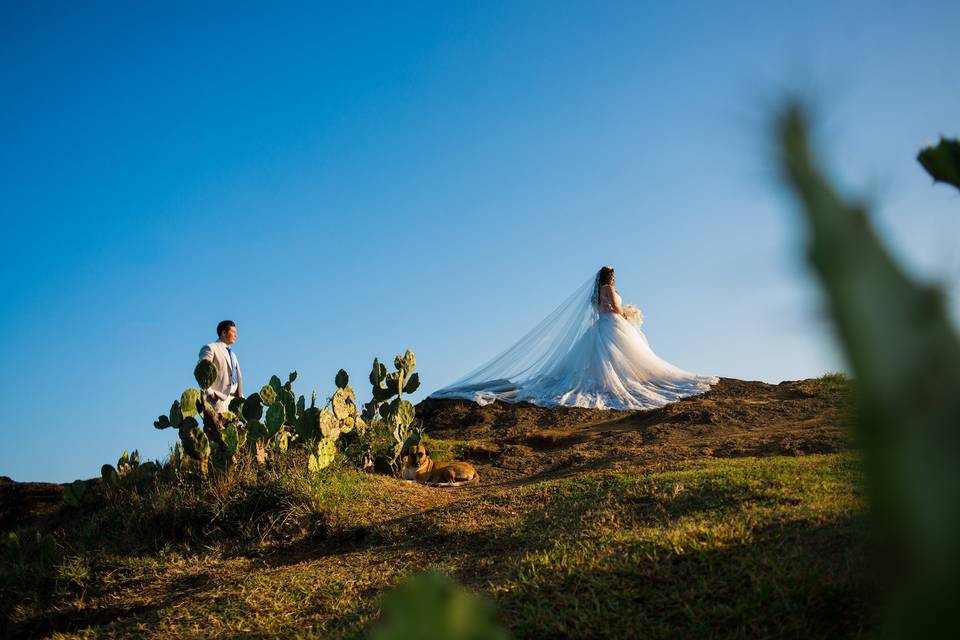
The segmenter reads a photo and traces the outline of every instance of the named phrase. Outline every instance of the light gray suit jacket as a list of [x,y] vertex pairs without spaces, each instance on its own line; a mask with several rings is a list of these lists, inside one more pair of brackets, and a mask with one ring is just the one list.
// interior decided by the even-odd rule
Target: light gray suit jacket
[[216,365],[218,372],[217,380],[207,391],[216,398],[215,407],[216,412],[223,412],[228,410],[230,400],[236,396],[243,396],[243,389],[242,374],[240,370],[239,361],[235,353],[233,355],[237,368],[237,386],[235,394],[231,394],[231,366],[226,344],[219,340],[206,345],[200,350],[199,357],[211,361]]

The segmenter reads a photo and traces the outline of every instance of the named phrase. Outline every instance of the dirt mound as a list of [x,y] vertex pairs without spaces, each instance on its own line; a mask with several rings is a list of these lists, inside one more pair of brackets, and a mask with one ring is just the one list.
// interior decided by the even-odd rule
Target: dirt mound
[[59,512],[62,501],[62,485],[50,483],[41,483],[31,482],[19,483],[6,476],[0,476],[0,531],[10,530],[22,522],[53,518]]
[[624,411],[572,408],[544,408],[525,403],[495,403],[482,407],[468,401],[424,399],[417,407],[417,413],[431,438],[465,441],[454,449],[456,454],[479,465],[486,480],[514,480],[524,476],[575,473],[586,469],[649,466],[654,468],[695,458],[801,454],[833,452],[848,447],[846,393],[822,386],[815,380],[784,382],[778,385],[724,378],[707,393],[652,410]]

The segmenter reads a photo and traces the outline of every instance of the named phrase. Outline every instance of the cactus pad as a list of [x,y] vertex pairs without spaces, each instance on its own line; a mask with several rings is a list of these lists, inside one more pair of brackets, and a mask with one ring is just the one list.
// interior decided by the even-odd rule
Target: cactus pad
[[276,435],[279,431],[285,419],[285,410],[284,406],[280,401],[276,401],[268,409],[266,417],[266,424],[268,431],[271,436]]
[[329,466],[334,460],[336,453],[336,446],[333,440],[323,438],[317,444],[316,453],[312,453],[308,460],[308,467],[311,472],[317,472]]
[[175,400],[172,405],[169,414],[169,421],[171,425],[176,428],[179,428],[183,417],[179,400]]
[[414,353],[407,349],[403,356],[397,356],[394,361],[395,367],[398,371],[402,371],[405,377],[409,377],[413,372],[416,366],[416,359]]
[[241,412],[246,421],[259,421],[263,415],[263,408],[261,398],[257,392],[247,397],[244,401]]
[[305,440],[312,440],[320,437],[320,420],[321,410],[315,406],[305,409],[297,423],[297,432],[300,437]]
[[236,452],[240,446],[240,436],[236,424],[233,422],[229,422],[224,428],[222,434],[223,442],[229,454],[232,454]]
[[272,385],[265,385],[258,394],[263,404],[269,407],[276,402],[277,397],[277,393],[275,389]]
[[198,389],[194,388],[188,388],[181,394],[180,405],[181,415],[184,417],[195,415],[197,414],[197,402],[200,397],[200,393]]
[[331,399],[331,404],[334,414],[338,420],[343,420],[351,415],[352,404],[348,400],[347,396],[342,388],[341,388],[336,391]]
[[324,408],[320,414],[320,434],[325,438],[335,441],[339,438],[340,430],[339,422],[332,411],[328,408]]
[[409,378],[406,383],[404,389],[404,393],[409,394],[413,393],[419,388],[420,384],[419,373],[413,373]]
[[372,386],[379,387],[383,381],[387,373],[386,368],[376,357],[373,362],[372,370],[369,377],[369,380]]
[[335,377],[335,383],[338,388],[342,388],[346,387],[349,381],[349,377],[347,372],[343,369],[340,369]]
[[163,429],[167,428],[171,426],[168,416],[162,414],[153,424],[155,428],[159,429]]
[[109,464],[104,464],[101,469],[101,475],[105,483],[112,486],[117,486],[119,482],[119,476],[115,468]]
[[935,146],[928,146],[919,152],[917,159],[930,176],[936,181],[948,183],[960,190],[960,141],[941,137],[939,143]]
[[201,359],[195,367],[194,374],[195,378],[201,389],[207,389],[214,384],[219,374],[216,366],[211,360]]

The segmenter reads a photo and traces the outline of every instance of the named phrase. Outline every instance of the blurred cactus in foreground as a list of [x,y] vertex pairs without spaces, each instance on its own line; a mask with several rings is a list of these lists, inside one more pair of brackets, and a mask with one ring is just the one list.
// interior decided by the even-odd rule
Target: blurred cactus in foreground
[[506,640],[511,636],[496,620],[494,607],[485,599],[459,586],[450,579],[436,573],[428,573],[412,577],[384,597],[381,620],[370,634],[371,640]]
[[960,140],[941,138],[937,146],[928,146],[919,152],[917,159],[927,172],[935,181],[949,183],[960,190]]
[[[803,109],[794,103],[783,110],[778,125],[780,159],[786,182],[800,203],[810,234],[810,259],[826,293],[835,326],[855,381],[856,435],[862,451],[874,516],[889,567],[889,585],[895,592],[887,611],[886,632],[897,637],[953,637],[957,626],[952,615],[960,596],[960,352],[960,343],[946,316],[941,291],[911,279],[883,247],[869,223],[865,209],[842,198],[822,174],[808,144],[807,118]],[[960,165],[956,142],[943,141],[937,148],[921,152],[919,160],[935,179],[956,183]]]

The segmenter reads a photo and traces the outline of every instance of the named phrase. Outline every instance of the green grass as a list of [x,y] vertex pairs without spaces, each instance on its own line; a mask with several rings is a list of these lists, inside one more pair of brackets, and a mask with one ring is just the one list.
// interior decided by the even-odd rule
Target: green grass
[[845,397],[849,392],[852,380],[845,373],[839,372],[830,372],[819,377],[803,381],[798,387],[802,390],[811,395],[815,395],[827,397]]
[[[382,594],[413,573],[437,569],[496,602],[498,617],[517,637],[851,637],[872,626],[868,599],[872,575],[865,558],[864,504],[858,463],[848,453],[780,458],[707,460],[660,472],[603,472],[472,492],[444,492],[341,469],[317,477],[286,473],[282,491],[264,489],[278,501],[272,510],[250,509],[250,497],[233,496],[264,522],[277,522],[272,545],[258,546],[243,525],[235,530],[241,545],[228,540],[157,544],[140,556],[106,549],[72,554],[61,570],[66,588],[44,602],[12,611],[16,630],[38,629],[73,636],[215,637],[231,636],[333,638],[362,636],[377,617]],[[309,529],[291,537],[296,526]],[[228,533],[223,521],[216,531]]]

